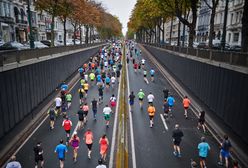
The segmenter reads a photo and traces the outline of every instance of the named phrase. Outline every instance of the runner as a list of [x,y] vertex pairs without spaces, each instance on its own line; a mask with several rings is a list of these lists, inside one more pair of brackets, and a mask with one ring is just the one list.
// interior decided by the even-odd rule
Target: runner
[[84,79],[87,83],[88,81],[88,74],[86,72],[84,75]]
[[96,99],[94,97],[91,103],[93,113],[93,117],[95,121],[96,119],[97,109],[98,103]]
[[154,77],[155,71],[152,67],[150,71],[151,78],[151,82],[154,82]]
[[114,95],[113,93],[112,96],[110,98],[110,106],[113,113],[114,108],[116,105],[116,100],[117,100],[115,96]]
[[144,82],[145,80],[146,84],[149,84],[147,77],[147,71],[144,69],[143,73],[144,77]]
[[143,58],[141,61],[141,64],[143,66],[141,66],[143,70],[145,68],[145,64],[146,60]]
[[87,118],[88,113],[89,109],[89,107],[87,103],[85,103],[82,107],[83,112],[84,116],[84,125],[86,123],[88,119]]
[[81,67],[78,69],[78,71],[81,77],[83,76],[84,69]]
[[153,105],[153,102],[155,98],[153,94],[152,93],[151,91],[148,96],[147,97],[147,98],[149,105]]
[[92,131],[88,128],[84,135],[84,137],[85,143],[88,149],[88,158],[91,159],[91,155],[93,142],[93,135]]
[[201,137],[201,143],[198,144],[198,148],[200,161],[200,166],[201,168],[205,168],[207,167],[206,164],[206,159],[208,155],[208,153],[210,149],[210,147],[208,143],[206,142],[205,137]]
[[109,142],[107,136],[106,138],[106,134],[105,134],[100,138],[99,142],[100,146],[100,153],[101,157],[105,163],[106,160],[106,157],[108,149]]
[[103,88],[104,90],[103,84],[100,84],[98,89],[99,97],[99,104],[103,103]]
[[163,91],[164,97],[164,99],[167,99],[168,97],[169,91],[166,87]]
[[106,84],[106,88],[107,90],[110,86],[110,84],[111,80],[109,76],[107,76],[105,80]]
[[112,76],[111,79],[111,84],[112,88],[114,88],[116,79],[115,76]]
[[56,116],[58,116],[59,115],[61,111],[62,99],[60,97],[56,97],[55,100],[56,111],[54,112],[56,112]]
[[66,146],[66,145],[63,144],[63,140],[61,138],[60,143],[60,144],[56,146],[55,150],[55,154],[56,152],[60,163],[60,168],[64,168],[65,154],[66,152],[67,154],[68,150]]
[[171,94],[167,99],[167,100],[169,107],[170,116],[172,117],[172,107],[174,106],[175,100],[173,96]]
[[206,132],[205,119],[205,111],[201,111],[199,114],[199,117],[198,124],[197,128],[200,129],[200,127],[202,127],[205,134]]
[[50,130],[54,129],[55,116],[56,116],[55,110],[52,108],[49,110],[48,110],[47,114],[49,115],[50,121]]
[[38,168],[39,160],[40,162],[40,164],[41,168],[43,168],[44,162],[43,154],[43,150],[41,146],[41,142],[38,142],[34,148],[33,148],[35,159],[35,168]]
[[129,103],[131,108],[130,111],[133,112],[133,108],[135,96],[133,90],[129,96]]
[[66,116],[65,119],[62,124],[62,127],[64,127],[64,131],[65,129],[67,139],[66,144],[68,145],[69,140],[70,136],[70,132],[72,125],[71,119],[70,121],[68,116]]
[[110,115],[112,111],[111,109],[107,104],[103,109],[104,118],[106,123],[106,125],[107,129],[109,126],[109,124],[110,120],[109,122],[110,118]]
[[6,165],[6,168],[22,168],[21,164],[17,161],[16,160],[16,156],[12,156],[9,163]]
[[153,117],[154,119],[155,113],[156,111],[154,106],[152,105],[154,104],[149,104],[147,111],[148,111],[150,122],[150,128],[152,128],[154,124]]
[[84,125],[84,113],[82,109],[82,108],[81,106],[77,113],[78,117],[78,130],[82,129]]
[[84,100],[85,90],[84,92],[83,86],[80,86],[79,91],[78,89],[79,97],[79,101],[80,105],[83,104]]
[[141,63],[139,62],[138,67],[139,73],[141,70]]
[[72,137],[71,138],[69,142],[70,144],[73,148],[73,161],[76,162],[77,160],[78,151],[79,147],[80,139],[77,135],[77,132],[74,132]]
[[179,129],[179,125],[177,124],[176,123],[175,128],[172,133],[173,142],[174,144],[173,143],[174,150],[173,154],[177,157],[181,157],[181,155],[180,144],[183,136],[184,136],[183,132]]
[[120,70],[118,68],[116,71],[117,82],[119,82],[120,74]]
[[95,75],[92,71],[89,75],[89,77],[92,83],[95,79]]
[[72,99],[72,95],[69,93],[66,94],[67,110],[68,109],[69,109],[71,105]]
[[133,66],[134,67],[134,71],[137,72],[138,66],[137,62],[136,64],[135,62]]
[[141,110],[143,107],[143,100],[145,96],[145,95],[142,89],[141,88],[139,92],[138,93],[139,103]]
[[169,106],[167,101],[165,98],[163,106],[164,115],[164,117],[167,121],[168,117],[169,111]]
[[187,120],[188,116],[188,109],[191,103],[187,96],[185,96],[183,100],[184,114],[184,115]]
[[220,152],[218,165],[223,166],[224,166],[223,159],[224,157],[225,161],[225,167],[228,168],[229,166],[230,151],[232,147],[231,142],[230,143],[229,139],[227,135],[224,135],[224,139],[221,144],[221,148]]
[[86,80],[83,86],[83,88],[85,92],[85,98],[87,98],[88,91],[89,89],[89,85],[87,81]]

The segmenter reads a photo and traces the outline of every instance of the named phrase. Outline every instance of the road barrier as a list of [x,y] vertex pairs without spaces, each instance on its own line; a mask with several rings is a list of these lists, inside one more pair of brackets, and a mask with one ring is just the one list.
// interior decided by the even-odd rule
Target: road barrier
[[148,43],[144,43],[144,44],[157,47],[166,49],[172,51],[181,53],[186,54],[188,55],[202,58],[215,61],[222,62],[233,65],[248,67],[248,53],[237,52],[227,51],[217,50],[207,49],[191,48],[187,47],[173,46],[162,44]]

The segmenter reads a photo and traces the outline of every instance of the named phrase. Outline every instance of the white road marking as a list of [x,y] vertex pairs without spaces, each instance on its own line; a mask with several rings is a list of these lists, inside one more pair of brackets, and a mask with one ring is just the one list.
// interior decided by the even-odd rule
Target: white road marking
[[168,131],[168,127],[164,118],[163,114],[160,114],[160,116],[162,120],[164,126],[167,131]]
[[[127,104],[129,104],[128,107],[129,114],[130,128],[131,143],[132,159],[132,167],[135,168],[136,168],[136,158],[135,151],[134,136],[133,125],[132,114],[130,110],[131,110],[131,107],[129,103]],[[129,73],[128,68],[126,63],[126,67],[127,81],[127,86],[128,96],[130,95],[130,91],[129,80]]]
[[114,162],[114,153],[116,138],[117,126],[118,112],[120,99],[119,94],[120,96],[120,88],[122,73],[121,74],[119,80],[118,92],[117,99],[117,103],[115,111],[115,116],[113,130],[112,137],[111,146],[110,157],[109,164],[109,168],[113,168]]

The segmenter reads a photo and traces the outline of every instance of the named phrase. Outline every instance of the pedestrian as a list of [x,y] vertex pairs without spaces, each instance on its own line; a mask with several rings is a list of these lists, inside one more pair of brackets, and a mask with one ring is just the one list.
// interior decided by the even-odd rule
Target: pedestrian
[[55,154],[56,152],[59,160],[60,166],[60,168],[64,168],[65,154],[66,153],[68,152],[67,146],[63,144],[63,140],[61,138],[60,143],[60,144],[56,146],[55,150]]
[[6,165],[6,168],[22,168],[21,164],[17,161],[16,160],[16,156],[12,156],[9,163]]
[[100,147],[100,151],[101,159],[103,159],[103,161],[106,161],[106,157],[108,149],[109,143],[108,139],[105,133],[100,139],[99,141]]
[[72,100],[72,96],[71,93],[67,93],[69,94],[66,94],[66,99],[67,105],[67,109],[69,109],[71,105]]
[[175,128],[172,133],[173,143],[174,152],[172,153],[177,157],[181,157],[181,155],[180,144],[183,136],[184,136],[183,132],[179,129],[179,124],[177,124],[176,123]]
[[95,121],[96,119],[97,109],[98,103],[96,99],[94,97],[91,103],[93,113],[93,117]]
[[105,164],[104,166],[102,159],[99,159],[98,162],[98,166],[95,168],[107,168]]
[[199,128],[202,127],[205,134],[206,132],[205,119],[205,111],[201,111],[199,114],[198,124],[197,129],[201,129]]
[[55,116],[55,110],[53,108],[49,108],[51,109],[47,111],[49,112],[47,112],[49,116],[50,120],[50,130],[54,129],[55,118],[56,114]]
[[88,128],[84,135],[84,137],[85,143],[88,149],[88,158],[91,159],[91,155],[93,142],[93,135],[92,131]]
[[218,165],[223,166],[224,166],[223,159],[225,159],[225,167],[228,168],[229,164],[230,152],[232,145],[228,137],[228,135],[224,135],[224,139],[221,144],[221,148],[220,152]]
[[155,111],[156,112],[154,105],[153,107],[153,104],[149,104],[147,111],[148,111],[150,123],[150,128],[152,128],[154,124],[154,120],[153,119],[155,115]]
[[68,116],[66,116],[65,119],[62,124],[62,127],[64,127],[64,131],[65,129],[67,139],[66,143],[68,146],[68,144],[70,137],[70,132],[72,125],[71,119],[70,121]]
[[133,90],[129,96],[129,103],[131,108],[130,110],[132,113],[133,109],[134,101],[135,97]]
[[107,129],[109,126],[109,121],[110,123],[109,119],[110,121],[110,116],[112,111],[110,107],[107,105],[103,108],[103,112],[106,125]]
[[164,99],[167,99],[168,97],[169,91],[166,87],[163,91],[164,97]]
[[84,113],[82,109],[82,107],[80,107],[77,113],[78,117],[78,122],[77,126],[78,124],[78,129],[76,130],[79,130],[83,128],[84,124]]
[[198,148],[200,161],[200,166],[201,168],[205,168],[207,167],[206,164],[206,159],[208,155],[208,153],[210,149],[210,147],[208,143],[206,142],[205,137],[201,137],[201,143],[198,144]]
[[168,119],[169,110],[169,106],[167,100],[168,99],[164,99],[163,109],[164,113],[164,118],[167,119]]
[[37,142],[36,146],[33,148],[35,161],[35,168],[38,168],[39,161],[40,163],[41,168],[43,168],[44,162],[43,154],[43,150],[41,146],[41,142]]
[[191,102],[187,96],[185,96],[183,100],[184,114],[184,115],[187,120],[188,116],[188,109],[191,103]]
[[80,138],[77,136],[77,132],[74,132],[69,142],[70,144],[73,148],[73,161],[76,162],[77,160],[78,151],[80,142]]
[[171,113],[172,109],[173,105],[174,107],[175,100],[173,96],[171,94],[167,99],[167,100],[169,107],[169,111],[172,118],[172,111]]
[[153,92],[150,92],[147,97],[148,103],[148,104],[152,105],[155,98],[153,94],[151,93]]

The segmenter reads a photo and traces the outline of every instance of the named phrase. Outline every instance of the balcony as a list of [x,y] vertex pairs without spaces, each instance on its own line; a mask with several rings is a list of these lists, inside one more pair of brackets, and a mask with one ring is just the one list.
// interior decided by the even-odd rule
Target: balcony
[[238,31],[242,29],[242,24],[240,23],[234,23],[236,24],[232,24],[227,26],[227,30],[234,31]]
[[2,22],[8,24],[14,24],[14,18],[5,16],[0,16],[0,22]]
[[28,22],[24,20],[18,19],[16,21],[17,25],[18,23],[21,24],[27,24]]

